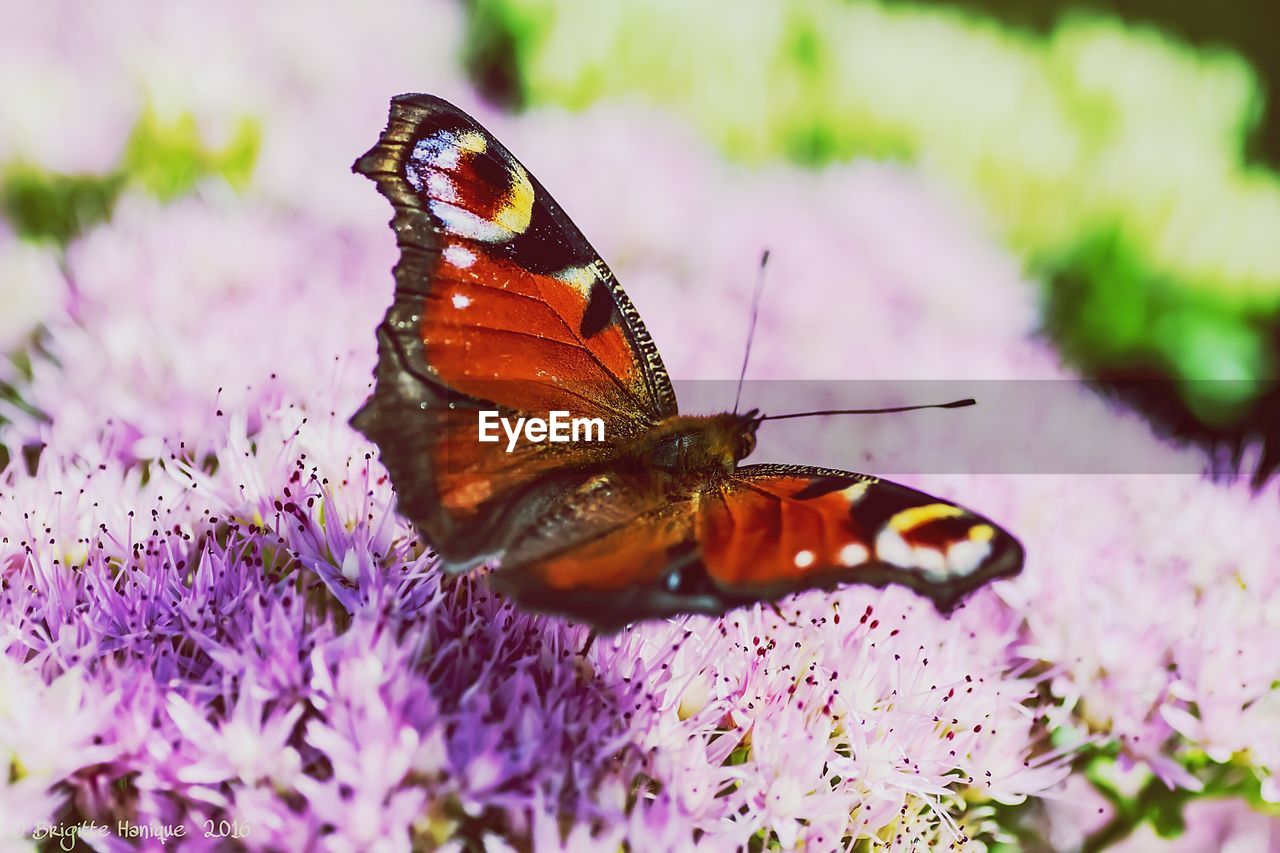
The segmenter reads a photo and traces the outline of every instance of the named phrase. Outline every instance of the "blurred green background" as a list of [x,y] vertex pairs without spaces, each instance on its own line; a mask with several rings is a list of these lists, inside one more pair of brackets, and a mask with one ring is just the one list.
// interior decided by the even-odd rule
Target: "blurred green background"
[[[1262,474],[1280,467],[1280,394],[1273,387],[1280,355],[1280,119],[1266,101],[1280,79],[1275,13],[1263,2],[1016,2],[1009,0],[916,3],[816,0],[765,2],[646,0],[473,0],[466,4],[469,72],[488,97],[517,108],[552,104],[578,110],[605,99],[636,98],[670,107],[729,157],[751,164],[783,159],[814,167],[862,156],[907,161],[962,193],[1042,286],[1042,327],[1071,365],[1142,410],[1173,435],[1240,452],[1263,440]],[[256,128],[247,121],[220,151],[202,146],[193,122],[142,115],[118,167],[103,175],[64,175],[15,162],[3,167],[0,206],[21,235],[63,243],[106,213],[123,186],[137,181],[164,198],[180,194],[211,172],[239,182],[253,172]]]
[[815,166],[862,156],[908,161],[964,192],[1043,286],[1043,328],[1077,369],[1140,408],[1171,433],[1239,452],[1263,439],[1267,446],[1260,472],[1276,468],[1280,401],[1270,382],[1280,361],[1280,177],[1280,125],[1265,96],[1280,76],[1272,14],[1262,3],[1020,3],[1004,0],[917,4],[822,0],[775,3],[555,0],[475,0],[471,7],[470,69],[492,98],[514,105],[556,104],[576,109],[607,98],[636,97],[677,109],[728,156],[753,163],[778,158]]

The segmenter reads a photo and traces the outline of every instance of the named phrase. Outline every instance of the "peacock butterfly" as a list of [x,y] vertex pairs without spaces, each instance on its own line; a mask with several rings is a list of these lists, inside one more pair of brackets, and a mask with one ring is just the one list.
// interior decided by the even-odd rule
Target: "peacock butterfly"
[[[351,422],[378,446],[404,512],[451,571],[460,572],[488,563],[490,584],[522,606],[566,615],[609,631],[638,620],[684,613],[712,614],[806,589],[851,583],[904,585],[928,597],[945,613],[981,584],[1019,572],[1024,552],[1017,540],[986,518],[910,488],[852,472],[792,465],[738,465],[755,448],[759,412],[681,416],[667,372],[637,312],[607,266],[544,188],[499,141],[462,110],[434,96],[411,94],[393,98],[388,125],[375,146],[355,162],[353,170],[371,178],[395,209],[391,223],[399,247],[394,300],[379,328],[375,391]],[[603,425],[603,440],[567,442],[500,440],[484,435],[484,416],[543,422],[562,412]]]

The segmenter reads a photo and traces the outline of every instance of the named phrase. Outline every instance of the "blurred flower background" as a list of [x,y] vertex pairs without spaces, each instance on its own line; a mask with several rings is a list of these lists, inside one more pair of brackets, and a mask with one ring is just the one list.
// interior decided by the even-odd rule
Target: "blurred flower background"
[[[0,845],[34,847],[53,825],[109,824],[111,836],[82,835],[80,844],[127,850],[117,824],[185,826],[184,844],[272,849],[983,849],[1280,850],[1280,539],[1275,520],[1277,314],[1280,310],[1280,124],[1264,93],[1280,76],[1258,6],[1151,5],[1143,20],[1040,3],[1033,18],[1013,4],[768,3],[545,0],[398,0],[362,5],[5,2],[0,68],[0,453],[0,761]],[[375,326],[390,298],[395,251],[385,202],[348,167],[383,128],[389,96],[410,90],[439,93],[478,115],[551,189],[618,273],[677,378],[726,378],[736,373],[758,252],[775,253],[752,369],[758,378],[1096,379],[1078,402],[1217,476],[917,476],[910,481],[1002,520],[1028,547],[1025,574],[980,593],[949,620],[903,590],[807,594],[768,608],[640,626],[598,641],[582,660],[583,628],[515,612],[471,579],[446,582],[402,519],[373,448],[346,424],[370,386]],[[815,425],[798,461],[875,471],[841,424]],[[1173,380],[1136,399],[1114,381],[1139,376]],[[796,459],[795,434],[775,428],[772,445]]]

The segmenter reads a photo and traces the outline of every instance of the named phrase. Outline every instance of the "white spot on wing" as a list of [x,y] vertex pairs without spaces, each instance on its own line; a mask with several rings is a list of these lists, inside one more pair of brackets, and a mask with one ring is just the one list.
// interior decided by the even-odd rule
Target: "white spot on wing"
[[867,548],[859,542],[850,542],[842,547],[838,555],[838,561],[842,566],[849,567],[857,565],[866,561],[869,555]]
[[458,166],[459,148],[456,134],[446,131],[442,131],[417,141],[410,157],[415,162],[438,169],[454,169]]
[[912,549],[914,567],[928,574],[935,576],[946,576],[948,572],[947,559],[943,552],[931,547],[922,546]]
[[[487,142],[483,135],[474,131],[468,131],[461,134],[451,131],[439,131],[431,135],[417,141],[408,159],[419,168],[406,170],[409,181],[420,191],[422,190],[421,170],[452,171],[458,168],[461,153],[478,154],[485,152],[487,148]],[[439,197],[452,198],[453,188],[450,183],[447,194],[442,190]],[[433,194],[437,193],[436,187],[432,185],[431,190]]]
[[452,304],[454,308],[459,309],[465,308],[471,304],[471,299],[464,295],[455,293],[452,297]]
[[953,543],[947,550],[947,568],[950,573],[957,575],[968,575],[977,569],[991,552],[992,548],[990,541],[967,539]]
[[452,180],[446,175],[440,172],[432,171],[427,175],[427,190],[430,196],[445,201],[453,202],[458,200],[455,186]]
[[800,550],[795,554],[794,563],[797,568],[803,569],[809,567],[815,562],[816,557],[813,551],[807,550]]
[[463,269],[470,267],[475,262],[476,258],[474,253],[462,245],[447,245],[443,252],[444,258],[450,265],[456,268]]
[[911,549],[901,535],[889,527],[884,527],[877,536],[875,543],[876,556],[879,560],[901,568],[911,568],[915,565]]
[[433,199],[430,203],[431,212],[439,218],[449,232],[465,238],[485,242],[503,242],[514,236],[512,232],[492,222],[479,217],[450,203]]

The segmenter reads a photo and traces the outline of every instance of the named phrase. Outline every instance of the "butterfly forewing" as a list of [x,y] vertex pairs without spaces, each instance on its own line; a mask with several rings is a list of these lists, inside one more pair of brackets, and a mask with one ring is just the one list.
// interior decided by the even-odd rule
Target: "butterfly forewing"
[[[404,95],[393,100],[389,122],[378,143],[355,163],[355,170],[372,178],[395,209],[392,224],[401,253],[395,268],[396,296],[380,328],[375,393],[353,422],[380,445],[399,496],[401,510],[418,524],[447,562],[460,567],[499,553],[528,518],[529,494],[548,491],[571,471],[600,463],[616,441],[635,435],[677,409],[670,382],[643,324],[606,265],[543,187],[492,135],[453,105],[429,95]],[[479,442],[477,415],[484,408],[513,417],[542,416],[557,410],[603,421],[605,441],[595,445],[521,445],[512,454],[503,442]]]
[[393,222],[402,254],[395,271],[398,292],[407,298],[404,308],[387,315],[408,364],[451,391],[525,413],[539,414],[558,409],[605,419],[611,433],[627,434],[676,412],[675,396],[658,354],[632,305],[603,261],[543,187],[493,136],[458,108],[428,95],[406,95],[394,99],[389,124],[378,144],[357,161],[354,169],[374,179],[396,210]]

